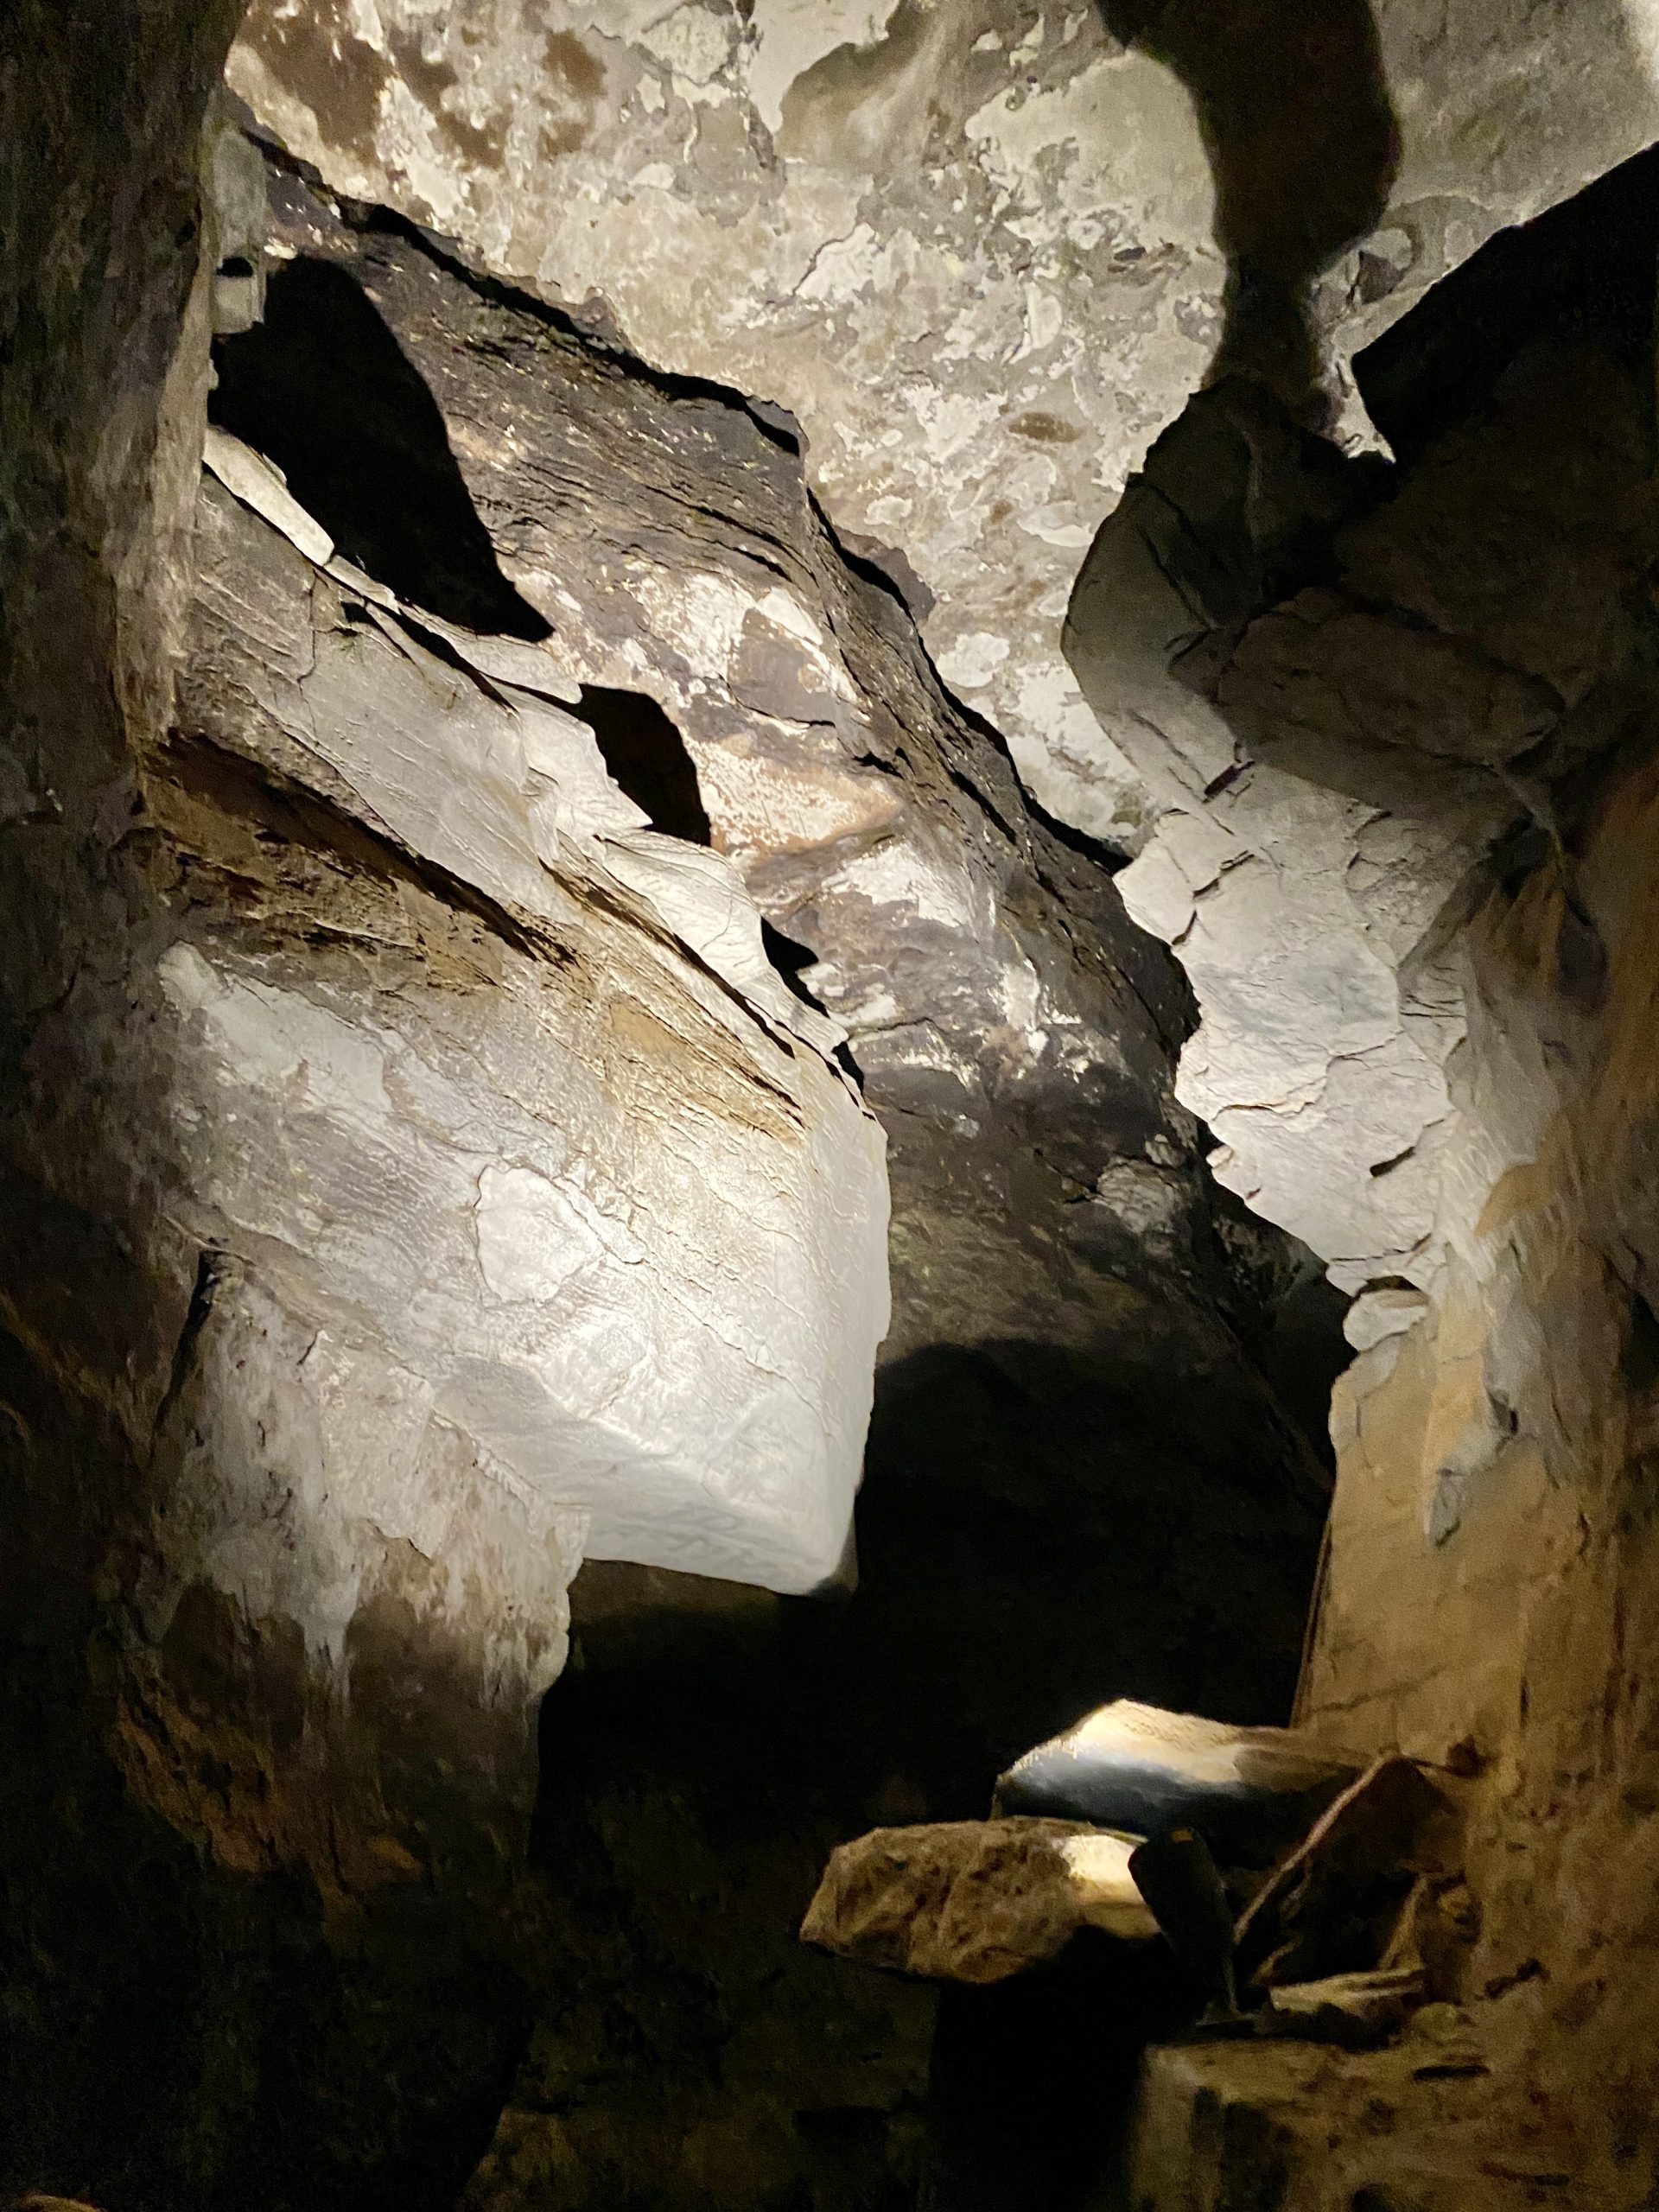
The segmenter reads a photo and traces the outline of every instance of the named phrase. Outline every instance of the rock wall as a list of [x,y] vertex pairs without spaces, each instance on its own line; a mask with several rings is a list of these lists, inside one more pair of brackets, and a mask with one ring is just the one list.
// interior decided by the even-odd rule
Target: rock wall
[[1313,1245],[1346,1290],[1386,1289],[1351,1317],[1356,1342],[1403,1319],[1400,1292],[1434,1290],[1444,1262],[1439,1150],[1455,1116],[1446,1069],[1464,1029],[1459,978],[1445,951],[1460,925],[1461,886],[1502,839],[1554,835],[1551,791],[1583,760],[1615,741],[1647,681],[1640,578],[1649,545],[1644,493],[1652,442],[1645,346],[1656,173],[1644,156],[1541,222],[1487,248],[1361,365],[1401,456],[1394,467],[1354,461],[1305,433],[1258,385],[1236,378],[1206,391],[1157,445],[1083,565],[1068,620],[1068,652],[1103,715],[1138,702],[1137,760],[1164,806],[1154,838],[1118,880],[1130,913],[1177,949],[1198,997],[1202,1020],[1183,1054],[1177,1091],[1219,1141],[1211,1164],[1223,1185]]
[[1060,653],[1060,628],[1077,562],[1135,466],[1209,371],[1217,346],[1297,385],[1313,379],[1351,439],[1370,435],[1344,364],[1503,223],[1525,219],[1639,149],[1650,138],[1656,22],[1647,0],[1490,0],[1451,12],[1413,0],[1327,0],[1298,11],[1254,0],[1162,14],[1137,0],[502,0],[450,16],[415,0],[361,7],[257,0],[232,60],[231,82],[274,132],[343,193],[389,205],[463,242],[481,264],[590,317],[660,369],[715,378],[791,410],[808,434],[813,482],[839,527],[897,550],[934,600],[925,635],[946,679],[996,722],[1042,803],[1096,836],[1138,844],[1158,810],[1124,753],[1135,735],[1133,713],[1096,724]]
[[[1033,822],[996,740],[943,694],[895,594],[824,526],[787,428],[731,394],[649,373],[397,228],[335,215],[287,177],[273,272],[257,260],[259,181],[223,125],[199,133],[230,22],[132,7],[77,77],[80,17],[10,16],[0,57],[18,117],[5,219],[39,246],[8,309],[3,855],[16,929],[5,946],[6,1726],[33,1748],[0,1795],[9,2025],[3,2180],[141,2206],[231,2203],[255,2171],[270,2205],[447,2202],[490,2133],[524,2028],[540,1908],[524,1879],[537,1699],[564,1657],[565,1590],[583,1548],[805,1590],[841,1564],[885,1304],[881,1116],[893,1137],[900,1312],[877,1465],[895,1478],[867,1693],[912,1665],[909,1750],[931,1789],[963,1789],[1096,1694],[1169,1667],[1246,1712],[1287,1696],[1322,1490],[1314,1461],[1250,1357],[1294,1259],[1210,1208],[1194,1127],[1168,1090],[1183,1003],[1171,969],[1128,926],[1101,861]],[[382,381],[325,391],[336,320],[305,312],[316,283],[348,286]],[[1007,1565],[1000,1628],[1035,1657],[1010,1669],[982,1632],[985,1553]],[[928,1745],[964,1675],[977,1683],[974,1744]],[[211,325],[223,340],[203,475]],[[1259,1559],[1251,1588],[1215,1573],[1243,1548]],[[1123,1614],[1107,1656],[1091,1624],[1103,1602]]]
[[[1594,2202],[1636,2205],[1651,2193],[1659,2158],[1652,2123],[1652,1820],[1656,1730],[1645,1643],[1659,1586],[1651,1530],[1652,1217],[1655,774],[1649,707],[1629,748],[1575,808],[1567,855],[1484,901],[1465,940],[1471,1018],[1442,1205],[1452,1257],[1445,1292],[1416,1327],[1363,1355],[1339,1388],[1332,1421],[1341,1462],[1330,1563],[1306,1689],[1309,1717],[1331,1716],[1349,1733],[1476,1765],[1469,1878],[1482,1915],[1465,1992],[1489,2068],[1449,2126],[1448,2171],[1497,2157],[1520,2172],[1565,2170]],[[1577,966],[1586,927],[1602,957],[1588,988]]]
[[0,53],[8,109],[4,861],[10,913],[4,966],[7,1734],[34,1754],[9,1768],[3,1805],[9,2022],[3,2176],[150,2205],[221,2202],[258,2170],[270,2202],[447,2202],[492,2125],[522,2027],[518,1990],[537,1700],[564,1656],[564,1591],[591,1520],[612,1544],[802,1588],[833,1574],[844,1549],[886,1300],[881,1136],[836,1058],[831,1027],[784,988],[729,863],[700,854],[681,867],[605,777],[592,732],[533,687],[560,684],[528,644],[415,616],[348,566],[264,463],[220,435],[198,502],[211,321],[245,321],[245,233],[220,235],[223,139],[200,140],[230,17],[133,7],[97,30],[77,12],[13,11]]
[[[309,422],[340,418],[359,446],[365,423],[348,362],[306,353],[314,302],[331,283],[423,378],[521,614],[550,628],[537,647],[618,759],[632,745],[645,804],[664,804],[666,769],[690,777],[687,827],[734,863],[801,989],[835,1020],[888,1141],[893,1322],[882,1350],[871,1460],[948,1512],[952,1492],[1050,1498],[1058,1519],[1097,1513],[1103,1541],[1139,1544],[1138,1469],[1159,1496],[1202,1497],[1192,1541],[1245,1545],[1277,1593],[1281,1545],[1306,1543],[1321,1485],[1294,1424],[1258,1375],[1294,1264],[1240,1217],[1216,1224],[1194,1123],[1170,1097],[1169,1057],[1185,1016],[1176,969],[1126,919],[1107,868],[1034,819],[1004,749],[942,689],[893,592],[842,547],[809,494],[796,443],[724,387],[685,387],[596,346],[534,300],[481,281],[393,219],[330,208],[280,167],[271,194],[276,273],[265,328],[222,347],[216,410],[270,454],[344,533],[364,499],[340,461],[308,443]],[[395,497],[389,471],[376,472],[373,499]],[[1142,1571],[1170,1574],[1154,1548]]]
[[[406,1402],[410,1453],[434,1418],[467,1436],[521,1508],[601,1552],[800,1589],[828,1579],[845,1547],[887,1300],[880,1136],[760,951],[759,923],[734,879],[652,833],[607,779],[591,731],[543,695],[569,686],[540,655],[399,620],[346,563],[330,576],[210,478],[196,531],[199,607],[180,690],[179,728],[155,775],[156,817],[186,848],[174,864],[192,932],[163,957],[162,988],[189,1037],[172,1105],[197,1154],[186,1199],[205,1242],[258,1253],[262,1271],[341,1335],[383,1345],[402,1382],[373,1386],[376,1402]],[[448,1523],[390,1447],[370,1517],[442,1555]],[[215,433],[214,463],[241,481],[255,458]]]
[[1395,389],[1402,466],[1372,488],[1334,480],[1288,429],[1220,390],[1166,441],[1091,560],[1073,613],[1078,664],[1103,685],[1114,652],[1144,683],[1160,617],[1108,633],[1103,613],[1175,489],[1192,499],[1206,427],[1282,534],[1217,530],[1214,563],[1186,569],[1184,727],[1224,738],[1233,758],[1206,792],[1195,777],[1124,882],[1128,901],[1179,944],[1205,1007],[1179,1087],[1218,1101],[1219,1174],[1311,1236],[1363,1295],[1347,1321],[1358,1357],[1334,1395],[1338,1476],[1300,1716],[1359,1753],[1402,1749],[1452,1777],[1467,1818],[1457,1986],[1394,2049],[1363,2057],[1304,2047],[1154,2053],[1143,2088],[1135,2189],[1147,2205],[1408,2206],[1426,2212],[1559,2201],[1633,2208],[1653,2193],[1653,1720],[1643,1640],[1656,1589],[1649,1503],[1654,1326],[1645,1255],[1652,1242],[1654,720],[1651,570],[1653,175],[1640,162],[1447,285],[1444,320],[1403,334],[1405,360],[1443,369],[1445,333],[1483,334],[1434,396]]
[[[1332,1423],[1340,1463],[1328,1565],[1303,1699],[1306,1720],[1363,1750],[1400,1747],[1461,1777],[1467,1844],[1459,1984],[1396,2049],[1363,2056],[1300,2045],[1154,2054],[1143,2084],[1136,2188],[1147,2206],[1219,2207],[1248,2189],[1311,2212],[1372,2204],[1449,2212],[1560,2201],[1616,2209],[1649,2203],[1659,2164],[1653,2090],[1655,1708],[1648,1644],[1659,1586],[1652,1503],[1655,1321],[1649,1300],[1653,1206],[1656,771],[1650,710],[1625,753],[1579,794],[1560,855],[1482,898],[1460,945],[1472,1022],[1458,1071],[1458,1123],[1447,1143],[1443,1216],[1454,1256],[1432,1310],[1362,1355],[1338,1389]],[[1596,988],[1586,993],[1578,964],[1587,926],[1605,958]]]

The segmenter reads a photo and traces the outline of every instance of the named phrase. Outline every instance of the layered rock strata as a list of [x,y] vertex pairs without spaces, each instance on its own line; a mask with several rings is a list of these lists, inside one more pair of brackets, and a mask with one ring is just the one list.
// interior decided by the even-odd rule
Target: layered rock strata
[[[1190,790],[1127,896],[1160,899],[1211,1002],[1190,1084],[1236,1078],[1239,1040],[1255,1038],[1282,1079],[1220,1116],[1243,1176],[1371,1288],[1350,1315],[1357,1359],[1335,1395],[1338,1492],[1300,1708],[1309,1726],[1384,1756],[1402,1751],[1463,1776],[1465,1891],[1437,1903],[1454,1924],[1442,1955],[1451,1984],[1386,2053],[1156,2052],[1146,2074],[1135,2185],[1153,2205],[1212,2206],[1265,2188],[1294,2205],[1500,2206],[1562,2196],[1607,2208],[1640,2205],[1653,2186],[1649,1816],[1654,1732],[1641,1649],[1656,1588],[1649,1503],[1654,1325],[1644,1255],[1651,1242],[1654,724],[1651,632],[1651,188],[1586,200],[1646,272],[1646,287],[1609,283],[1586,230],[1574,235],[1593,281],[1553,299],[1551,262],[1535,270],[1522,318],[1443,416],[1411,429],[1391,498],[1337,527],[1324,570],[1198,652],[1190,714],[1238,746],[1207,791]],[[1397,990],[1370,1001],[1385,1030],[1319,1073],[1337,1015],[1367,1001],[1332,982],[1304,1001],[1315,1075],[1306,1095],[1282,1082],[1293,1026],[1259,1023],[1249,978],[1211,957],[1254,913],[1313,953],[1399,958]],[[1313,824],[1343,820],[1341,913],[1311,927]],[[1413,1142],[1397,1210],[1385,1141]]]
[[[1090,552],[1073,596],[1067,645],[1086,690],[1107,715],[1127,696],[1139,702],[1135,755],[1164,807],[1154,837],[1118,880],[1130,912],[1176,948],[1199,998],[1201,1024],[1183,1053],[1178,1092],[1216,1134],[1217,1179],[1313,1246],[1343,1288],[1385,1292],[1352,1319],[1359,1335],[1404,1324],[1385,1300],[1402,1290],[1434,1294],[1443,1277],[1442,1148],[1455,1120],[1449,1065],[1466,1024],[1454,944],[1471,880],[1500,842],[1555,836],[1550,791],[1639,714],[1648,648],[1640,582],[1650,538],[1643,494],[1652,435],[1638,336],[1652,276],[1640,257],[1654,190],[1649,163],[1590,194],[1570,224],[1510,247],[1501,290],[1482,260],[1450,284],[1442,317],[1471,316],[1489,331],[1468,391],[1449,375],[1440,417],[1405,390],[1389,395],[1403,458],[1396,470],[1357,468],[1300,429],[1261,388],[1238,380],[1203,394],[1155,449]],[[1438,361],[1427,340],[1424,373],[1460,366],[1454,341]]]
[[[6,860],[19,926],[5,947],[7,1091],[8,1723],[39,1755],[9,1772],[4,1802],[13,2177],[156,2204],[213,2201],[255,2171],[272,2205],[444,2202],[489,2132],[523,2022],[534,1701],[563,1656],[564,1590],[583,1544],[805,1588],[838,1563],[880,1322],[879,1131],[839,1059],[834,1021],[780,980],[756,907],[798,930],[894,1139],[903,1359],[964,1350],[982,1391],[938,1422],[926,1479],[947,1502],[967,1462],[987,1512],[1046,1541],[1084,1580],[1165,1574],[1185,1667],[1230,1673],[1239,1703],[1269,1701],[1287,1683],[1319,1486],[1234,1333],[1240,1284],[1209,1224],[1194,1128],[1168,1096],[1172,975],[1127,928],[1102,868],[1031,823],[998,746],[941,693],[893,594],[842,556],[810,505],[788,435],[722,392],[687,391],[476,286],[402,232],[359,233],[296,199],[261,327],[229,335],[253,302],[246,175],[214,141],[201,245],[196,131],[229,22],[193,19],[200,44],[135,3],[110,27],[83,105],[60,27],[35,11],[6,24],[7,98],[42,70],[62,97],[12,132],[43,257],[9,311]],[[356,429],[377,395],[392,432],[360,440],[343,514],[317,497],[276,420],[234,421],[238,369],[295,303],[290,276],[354,283],[348,260],[385,293],[383,381],[311,423]],[[601,766],[621,695],[683,716],[694,787],[626,803]],[[1272,1606],[1247,1676],[1219,1651],[1204,1560],[1242,1537],[1258,1547]],[[1093,1390],[1085,1421],[1053,1395],[1070,1444],[1028,1484],[1033,1407],[1079,1366]],[[1160,1465],[1192,1503],[1193,1543],[1174,1560],[1143,1478]],[[226,330],[210,474],[197,469],[213,320]],[[914,1590],[891,1608],[917,1642]],[[1162,1408],[1135,1395],[1162,1364]]]
[[[1294,1264],[1243,1222],[1212,1223],[1194,1123],[1169,1097],[1167,1065],[1185,1013],[1174,970],[1126,919],[1106,868],[1034,819],[996,737],[950,702],[892,590],[840,546],[810,496],[794,441],[727,390],[678,385],[587,340],[533,301],[474,280],[442,249],[363,210],[334,213],[290,173],[273,181],[270,320],[221,350],[219,416],[265,448],[346,543],[369,494],[400,512],[388,468],[363,486],[308,428],[317,416],[361,424],[350,358],[320,356],[307,336],[308,302],[367,318],[429,387],[457,471],[545,664],[566,678],[616,761],[632,746],[636,792],[734,861],[800,988],[835,1020],[888,1141],[893,1310],[876,1412],[878,1457],[917,1487],[1035,1485],[1062,1515],[1092,1497],[1111,1532],[1110,1490],[1136,1465],[1173,1459],[1205,1495],[1194,1541],[1306,1542],[1319,1479],[1297,1433],[1239,1349],[1262,1336]],[[1139,1541],[1133,1509],[1121,1515],[1122,1541]],[[690,773],[690,805],[664,779]]]
[[1135,735],[1132,706],[1096,724],[1060,653],[1060,631],[1076,563],[1128,476],[1224,350],[1297,385],[1317,381],[1350,440],[1370,437],[1348,359],[1503,224],[1529,217],[1649,142],[1656,22],[1646,3],[1491,0],[1444,19],[1408,0],[1327,0],[1296,11],[1253,0],[1161,11],[1136,0],[504,0],[448,18],[416,0],[381,0],[374,10],[257,0],[232,56],[230,81],[270,128],[342,193],[388,205],[461,241],[481,266],[581,313],[662,370],[720,378],[791,411],[807,431],[812,480],[840,527],[893,549],[933,599],[925,635],[948,680],[998,723],[1044,804],[1096,835],[1138,842],[1157,810],[1124,751]]
[[879,1135],[824,1052],[834,1033],[791,997],[762,955],[759,922],[728,867],[659,837],[608,780],[592,732],[547,695],[570,687],[533,646],[438,626],[336,558],[321,566],[295,543],[223,487],[226,476],[259,499],[256,457],[216,432],[196,531],[198,609],[180,691],[178,731],[156,766],[152,809],[183,850],[174,866],[190,932],[162,958],[162,988],[194,1048],[175,1080],[175,1112],[194,1154],[191,1217],[205,1245],[243,1249],[318,1321],[349,1466],[354,1338],[366,1338],[388,1378],[368,1390],[388,1424],[371,1518],[443,1559],[449,1526],[412,1471],[430,1421],[459,1431],[525,1513],[565,1519],[564,1547],[802,1589],[833,1574],[846,1544],[885,1304],[885,1192]]

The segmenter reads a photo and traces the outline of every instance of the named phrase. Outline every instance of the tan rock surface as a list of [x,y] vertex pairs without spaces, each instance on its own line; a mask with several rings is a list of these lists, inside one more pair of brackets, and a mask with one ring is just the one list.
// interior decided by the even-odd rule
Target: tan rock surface
[[930,1977],[980,1984],[997,1981],[1057,1956],[1079,1929],[1090,1926],[1128,1941],[1151,1938],[1158,1930],[1128,1871],[1135,1840],[1074,1822],[1015,1818],[877,1830],[836,1850],[802,1925],[802,1939],[868,1964]]

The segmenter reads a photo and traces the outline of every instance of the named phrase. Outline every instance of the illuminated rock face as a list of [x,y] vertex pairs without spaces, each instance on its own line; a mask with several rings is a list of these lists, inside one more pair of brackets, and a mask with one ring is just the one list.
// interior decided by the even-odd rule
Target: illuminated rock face
[[[205,882],[236,871],[264,925],[251,943],[204,906],[157,971],[180,1039],[172,1109],[192,1193],[181,1207],[205,1243],[251,1252],[291,1307],[396,1361],[435,1421],[454,1426],[531,1514],[557,1515],[591,1552],[800,1591],[830,1577],[847,1546],[877,1344],[886,1325],[886,1196],[880,1133],[823,1048],[830,1027],[791,998],[760,953],[759,922],[728,863],[660,837],[607,779],[592,731],[547,695],[575,688],[531,645],[462,644],[496,673],[472,669],[440,632],[377,603],[389,595],[339,561],[331,575],[209,477],[198,530],[198,610],[181,695],[181,736],[158,779],[159,809]],[[306,863],[258,812],[309,802],[308,819],[336,839],[329,859]],[[254,811],[222,824],[204,803],[215,787]]]
[[[1162,807],[1154,836],[1117,880],[1131,915],[1175,948],[1199,999],[1201,1024],[1183,1052],[1177,1094],[1215,1133],[1217,1179],[1318,1250],[1342,1288],[1437,1291],[1446,1265],[1445,1149],[1457,1126],[1455,1054],[1469,1020],[1459,927],[1495,850],[1554,835],[1555,796],[1638,710],[1647,648],[1642,606],[1650,399],[1620,319],[1641,321],[1650,279],[1643,241],[1656,187],[1649,157],[1478,255],[1368,372],[1400,466],[1374,475],[1302,430],[1260,391],[1236,378],[1201,394],[1160,442],[1091,548],[1072,598],[1066,649],[1101,714],[1134,709],[1134,753]],[[1459,361],[1457,330],[1483,330],[1482,347]]]
[[1043,804],[1093,833],[1138,843],[1156,810],[1122,749],[1132,727],[1096,724],[1060,652],[1060,631],[1076,565],[1130,473],[1206,374],[1225,327],[1263,318],[1228,284],[1228,260],[1308,286],[1315,349],[1345,433],[1362,433],[1344,361],[1503,224],[1528,217],[1643,145],[1651,130],[1653,11],[1641,0],[1425,10],[1412,0],[1327,0],[1295,12],[1250,0],[1162,14],[1134,0],[501,0],[448,12],[414,0],[363,6],[255,0],[231,61],[231,83],[282,141],[342,193],[389,205],[458,240],[480,264],[594,320],[658,367],[715,378],[791,410],[808,433],[812,481],[838,526],[898,550],[937,600],[925,631],[946,679],[1001,728]]
[[[420,238],[323,202],[278,170],[271,189],[272,275],[264,328],[221,348],[215,415],[282,467],[354,558],[386,575],[419,541],[429,559],[424,588],[454,612],[486,594],[425,527],[438,492],[409,497],[407,452],[382,458],[393,371],[415,385],[492,576],[497,620],[549,634],[514,645],[593,726],[643,806],[682,841],[604,830],[605,864],[646,892],[645,855],[673,855],[678,883],[740,882],[772,930],[772,948],[824,1013],[815,1016],[759,958],[741,973],[745,990],[769,984],[808,1040],[833,1021],[888,1141],[893,1312],[875,1408],[877,1460],[907,1486],[1025,1484],[1033,1426],[1065,1398],[1043,1453],[1055,1512],[1079,1493],[1104,1502],[1103,1436],[1116,1464],[1161,1481],[1170,1433],[1161,1420],[1125,1421],[1125,1375],[1179,1423],[1181,1468],[1224,1521],[1251,1495],[1263,1554],[1306,1514],[1298,1445],[1237,1351],[1236,1283],[1209,1231],[1197,1128],[1170,1096],[1171,1056],[1185,1017],[1176,969],[1126,918],[1108,865],[1065,842],[1032,810],[1002,747],[944,691],[893,591],[840,544],[809,493],[796,440],[730,390],[676,385],[594,346],[531,299],[478,281]],[[620,802],[597,782],[582,787],[574,820]],[[358,353],[319,337],[350,327],[362,331]],[[332,445],[315,424],[350,425]]]

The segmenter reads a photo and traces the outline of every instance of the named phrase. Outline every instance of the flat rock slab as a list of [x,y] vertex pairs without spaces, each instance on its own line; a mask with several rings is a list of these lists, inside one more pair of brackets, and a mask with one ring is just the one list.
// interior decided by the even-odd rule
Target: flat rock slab
[[1185,1825],[1199,1830],[1221,1864],[1262,1864],[1289,1846],[1354,1777],[1354,1764],[1297,1732],[1235,1726],[1121,1700],[1088,1714],[1071,1729],[1029,1751],[997,1781],[998,1809],[1088,1821],[1147,1836]]
[[994,1983],[1055,1957],[1085,1925],[1128,1940],[1149,1940],[1158,1930],[1128,1872],[1128,1859],[1137,1840],[1075,1822],[1041,1819],[1012,1818],[878,1829],[836,1849],[801,1927],[803,1940],[865,1964],[923,1976],[977,1984]]

